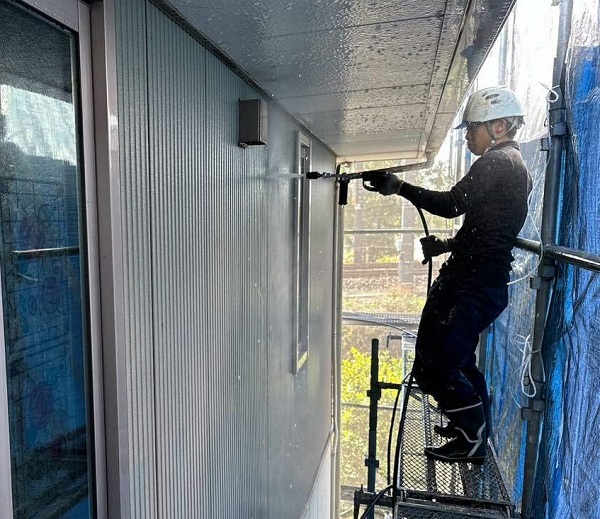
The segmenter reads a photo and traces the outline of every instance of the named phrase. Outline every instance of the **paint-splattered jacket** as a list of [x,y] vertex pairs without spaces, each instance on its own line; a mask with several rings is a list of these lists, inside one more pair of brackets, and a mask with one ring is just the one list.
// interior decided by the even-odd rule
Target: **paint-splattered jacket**
[[512,140],[500,143],[491,148],[473,163],[468,173],[449,191],[432,191],[405,183],[401,187],[399,194],[432,214],[448,218],[465,215],[464,222],[454,238],[449,240],[451,256],[442,268],[441,273],[451,273],[479,280],[484,279],[508,280],[513,259],[512,250],[516,238],[524,223],[528,209],[528,196],[531,189],[531,180],[519,149],[518,143]]

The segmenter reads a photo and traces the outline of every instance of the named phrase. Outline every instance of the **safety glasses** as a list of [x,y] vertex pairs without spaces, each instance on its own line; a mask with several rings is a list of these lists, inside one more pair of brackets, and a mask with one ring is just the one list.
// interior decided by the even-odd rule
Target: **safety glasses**
[[479,126],[483,124],[482,122],[469,122],[465,128],[467,132],[471,132],[476,130]]

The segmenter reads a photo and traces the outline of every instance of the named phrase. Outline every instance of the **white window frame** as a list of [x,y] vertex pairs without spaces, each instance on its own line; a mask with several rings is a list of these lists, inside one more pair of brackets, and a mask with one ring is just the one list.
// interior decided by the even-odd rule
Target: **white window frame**
[[305,178],[305,173],[309,171],[312,165],[312,154],[311,139],[302,132],[298,132],[296,152],[297,173],[301,175],[296,182],[296,192],[294,210],[294,236],[295,240],[294,253],[294,292],[293,297],[294,315],[293,373],[297,375],[309,356],[310,330],[310,228],[311,202],[311,182]]

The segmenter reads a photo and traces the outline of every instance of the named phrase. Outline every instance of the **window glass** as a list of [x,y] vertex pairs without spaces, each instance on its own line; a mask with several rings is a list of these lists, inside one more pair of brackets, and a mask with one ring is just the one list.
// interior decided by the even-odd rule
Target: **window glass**
[[81,166],[78,153],[75,97],[72,77],[74,36],[17,6],[0,0],[0,257],[8,403],[9,426],[12,488],[14,517],[23,518],[83,518],[91,516],[91,442],[89,416],[88,340],[85,302],[86,293],[81,204]]

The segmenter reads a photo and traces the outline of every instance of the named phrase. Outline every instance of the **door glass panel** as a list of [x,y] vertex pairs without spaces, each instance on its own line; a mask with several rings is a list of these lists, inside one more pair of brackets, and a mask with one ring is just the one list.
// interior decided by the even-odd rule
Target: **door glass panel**
[[0,260],[4,321],[13,504],[14,518],[82,518],[91,516],[91,449],[89,396],[87,311],[85,307],[86,291],[80,182],[82,171],[78,158],[77,108],[73,82],[74,36],[15,4],[0,0]]

